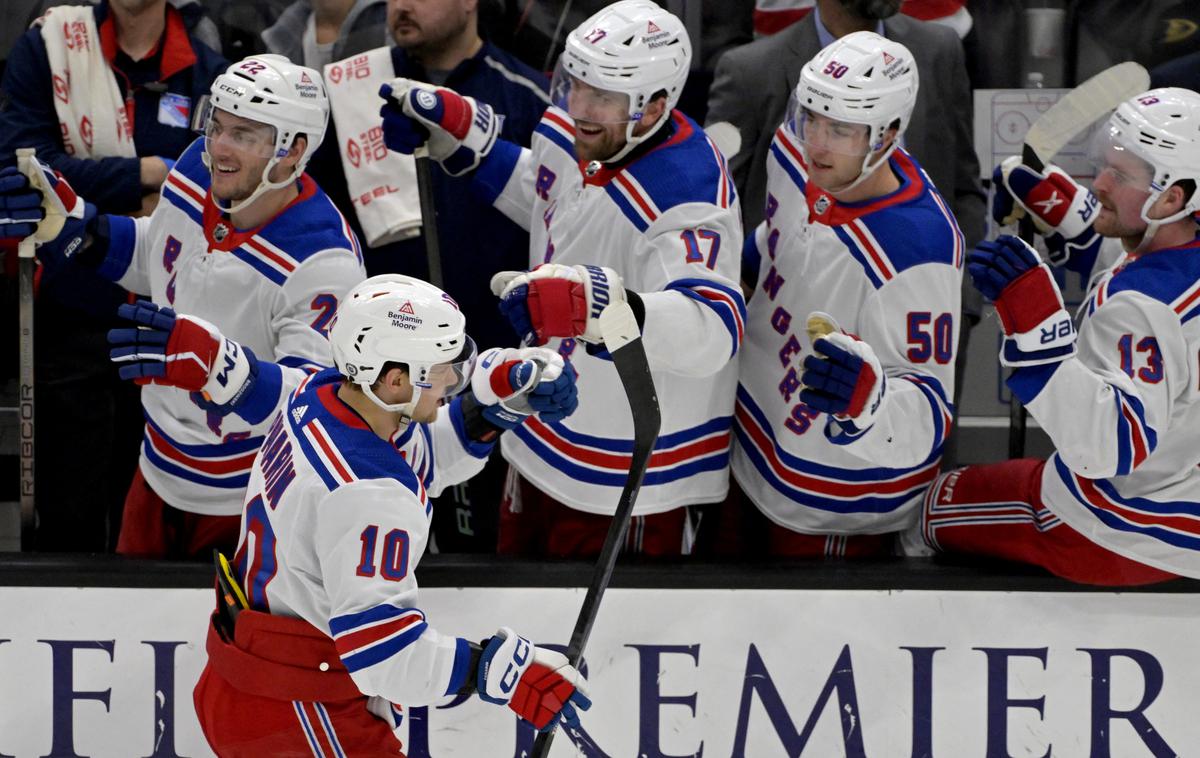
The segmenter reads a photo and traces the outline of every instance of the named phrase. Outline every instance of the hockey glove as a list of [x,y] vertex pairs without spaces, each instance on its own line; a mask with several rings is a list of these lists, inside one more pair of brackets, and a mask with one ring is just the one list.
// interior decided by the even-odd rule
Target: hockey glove
[[258,362],[252,351],[221,335],[215,326],[199,318],[177,314],[172,310],[147,301],[119,306],[118,315],[138,324],[138,328],[117,328],[109,331],[110,359],[120,365],[119,376],[141,385],[156,384],[176,387],[196,394],[193,399],[204,409],[221,413],[231,412],[253,387],[259,372]]
[[531,414],[536,414],[543,422],[557,422],[571,414],[578,406],[574,369],[556,352],[545,348],[492,348],[481,355],[472,376],[472,390],[476,398],[483,406],[482,413],[489,422],[503,429],[511,429],[519,425]]
[[1029,212],[1039,233],[1044,235],[1049,259],[1054,266],[1061,266],[1071,261],[1089,270],[1103,239],[1092,226],[1099,207],[1098,198],[1056,166],[1046,165],[1044,175],[1021,163],[1020,156],[1010,156],[995,169],[993,176],[995,191],[992,206],[992,218],[1001,225],[1015,224]]
[[428,142],[429,155],[441,164],[445,172],[455,177],[475,168],[493,147],[498,134],[498,124],[490,106],[445,88],[440,88],[403,78],[398,78],[380,87],[380,95],[386,101],[381,111],[385,144],[393,151],[411,155],[422,143]]
[[1073,322],[1064,305],[1060,291],[1048,267],[1040,261],[1035,251],[1017,237],[1003,235],[993,241],[980,242],[968,256],[968,270],[974,284],[984,295],[994,302],[1005,336],[1000,361],[1005,366],[1028,366],[1058,362],[1074,354],[1076,335]]
[[520,337],[533,344],[543,344],[552,338],[576,338],[591,344],[602,344],[603,336],[599,326],[599,316],[609,304],[626,301],[626,293],[619,275],[610,268],[587,265],[567,265],[550,263],[541,265],[529,272],[505,271],[497,273],[491,280],[492,292],[501,298],[500,308]]
[[35,158],[31,158],[29,177],[13,166],[0,171],[0,238],[20,240],[32,236],[38,244],[37,255],[50,273],[84,249],[88,235],[92,233],[97,219],[97,208],[77,195],[59,172],[50,169]]
[[847,442],[866,432],[872,425],[886,398],[886,379],[877,356],[868,344],[851,335],[838,331],[813,340],[814,353],[805,357],[801,379],[804,388],[800,394],[800,400],[813,409],[831,414],[826,430],[827,437],[836,442]]
[[586,680],[569,662],[563,654],[536,646],[507,627],[502,627],[490,640],[484,643],[478,669],[477,691],[482,699],[493,704],[508,705],[517,715],[540,731],[551,729],[558,719],[571,726],[580,726],[577,710],[587,710],[592,703],[585,690]]

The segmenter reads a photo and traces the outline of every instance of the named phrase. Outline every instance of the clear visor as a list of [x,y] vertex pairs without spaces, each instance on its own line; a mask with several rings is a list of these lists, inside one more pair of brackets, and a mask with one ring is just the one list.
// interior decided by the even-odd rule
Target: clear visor
[[432,392],[443,398],[453,397],[469,386],[477,355],[476,345],[471,337],[466,335],[463,348],[458,357],[453,361],[433,365],[424,380],[415,382],[425,392]]
[[552,103],[566,112],[576,121],[585,121],[598,124],[623,124],[639,120],[643,114],[630,114],[630,99],[629,94],[596,88],[573,76],[566,71],[560,58],[552,78],[550,94]]
[[[216,148],[226,147],[245,155],[263,158],[269,158],[275,155],[276,130],[273,126],[239,116],[216,107],[210,103],[206,105],[206,112],[201,116],[200,126],[205,138],[205,149],[211,156]],[[287,151],[281,151],[285,156]]]
[[870,129],[868,125],[837,120],[814,113],[806,108],[798,107],[789,121],[789,127],[806,149],[822,151],[860,158],[866,156],[870,151]]
[[1087,157],[1095,172],[1097,181],[1104,173],[1117,184],[1138,191],[1151,192],[1155,171],[1152,165],[1136,154],[1129,141],[1117,126],[1109,124],[1095,131],[1090,141]]

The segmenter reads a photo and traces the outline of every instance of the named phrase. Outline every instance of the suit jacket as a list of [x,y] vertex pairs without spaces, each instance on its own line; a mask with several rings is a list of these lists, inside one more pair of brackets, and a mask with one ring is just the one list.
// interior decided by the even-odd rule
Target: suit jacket
[[[918,68],[919,88],[912,119],[903,136],[906,149],[916,157],[943,196],[950,202],[969,247],[984,236],[985,196],[980,185],[978,160],[973,147],[973,103],[961,44],[956,34],[948,28],[898,14],[884,21],[885,36],[905,45],[913,54]],[[742,148],[729,164],[740,195],[747,236],[762,221],[765,198],[766,162],[775,129],[784,121],[789,96],[796,87],[802,67],[821,49],[813,13],[782,31],[726,52],[718,62],[709,96],[707,125],[727,120],[740,129]]]

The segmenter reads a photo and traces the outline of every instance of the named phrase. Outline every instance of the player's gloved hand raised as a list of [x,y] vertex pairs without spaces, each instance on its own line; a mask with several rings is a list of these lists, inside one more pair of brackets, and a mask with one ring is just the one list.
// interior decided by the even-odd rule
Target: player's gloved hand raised
[[590,709],[591,701],[586,692],[586,680],[563,654],[536,646],[507,627],[502,627],[492,638],[484,643],[477,674],[477,691],[482,699],[491,703],[509,706],[518,716],[542,732],[552,728],[559,719],[571,726],[579,726],[578,711]]
[[509,430],[519,425],[532,413],[545,422],[557,422],[571,414],[578,406],[574,368],[555,351],[544,348],[531,347],[527,348],[491,348],[480,355],[472,376],[472,392],[483,407],[483,416],[494,425]]
[[1002,364],[1012,366],[1035,365],[1060,361],[1074,353],[1076,336],[1072,320],[1065,308],[1061,294],[1048,267],[1042,263],[1033,249],[1019,238],[1002,234],[997,240],[980,242],[967,258],[968,270],[975,286],[994,303],[1006,337],[1001,356]]
[[491,280],[492,291],[501,299],[500,308],[520,337],[533,344],[543,344],[551,338],[576,338],[592,344],[602,344],[603,338],[598,319],[600,315],[609,304],[626,301],[626,293],[621,278],[613,269],[589,265],[567,265],[550,263],[541,265],[529,272],[505,271],[497,273]]
[[457,176],[474,169],[493,147],[498,134],[498,123],[490,106],[446,89],[403,78],[398,78],[380,86],[380,96],[386,101],[381,110],[385,143],[389,149],[410,155],[427,140],[430,157],[439,162],[448,174]]
[[49,168],[35,158],[30,158],[33,180],[12,166],[0,171],[0,239],[24,239],[32,236],[39,244],[37,251],[38,258],[51,270],[81,251],[97,217],[97,208],[78,196],[61,174]]
[[813,343],[814,353],[804,357],[801,379],[804,388],[800,394],[801,401],[816,410],[831,414],[831,426],[827,426],[827,434],[833,441],[846,441],[863,433],[871,427],[886,398],[886,380],[880,362],[870,345],[851,335],[838,331],[817,338]]
[[258,374],[258,362],[252,351],[221,335],[215,326],[199,318],[177,314],[172,310],[147,301],[119,306],[118,315],[138,324],[138,328],[118,328],[109,331],[110,359],[120,365],[119,376],[139,384],[157,384],[176,387],[197,394],[196,400],[207,410],[232,411],[253,386]]
[[1047,165],[1043,174],[1022,163],[1019,156],[1011,156],[997,166],[993,174],[995,193],[992,204],[992,218],[1001,225],[1015,224],[1028,213],[1039,233],[1044,236],[1051,264],[1063,265],[1069,260],[1087,257],[1089,267],[1103,238],[1092,227],[1099,208],[1098,199],[1055,165]]

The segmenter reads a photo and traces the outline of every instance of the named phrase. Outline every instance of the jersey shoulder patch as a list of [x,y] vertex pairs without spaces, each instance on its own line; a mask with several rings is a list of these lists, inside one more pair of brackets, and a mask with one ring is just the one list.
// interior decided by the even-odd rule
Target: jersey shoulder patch
[[335,393],[342,379],[337,369],[328,369],[312,376],[288,401],[287,420],[310,465],[330,490],[361,480],[393,479],[424,500],[424,489],[409,465],[392,444],[376,435],[361,417],[347,406]]
[[728,209],[736,200],[736,193],[724,158],[699,125],[678,111],[672,111],[671,115],[674,132],[666,141],[631,163],[619,173],[625,175],[616,179],[617,184],[623,177],[631,180],[630,184],[643,194],[649,205],[661,212],[683,204],[696,203],[713,204]]
[[1107,295],[1111,297],[1121,292],[1138,292],[1173,308],[1185,322],[1200,315],[1200,238],[1187,245],[1142,255],[1122,268],[1114,274],[1107,284]]
[[362,263],[361,249],[355,234],[345,219],[329,198],[306,173],[301,180],[303,187],[301,198],[289,206],[261,230],[257,236],[282,251],[299,264],[321,251],[333,249],[348,250]]

